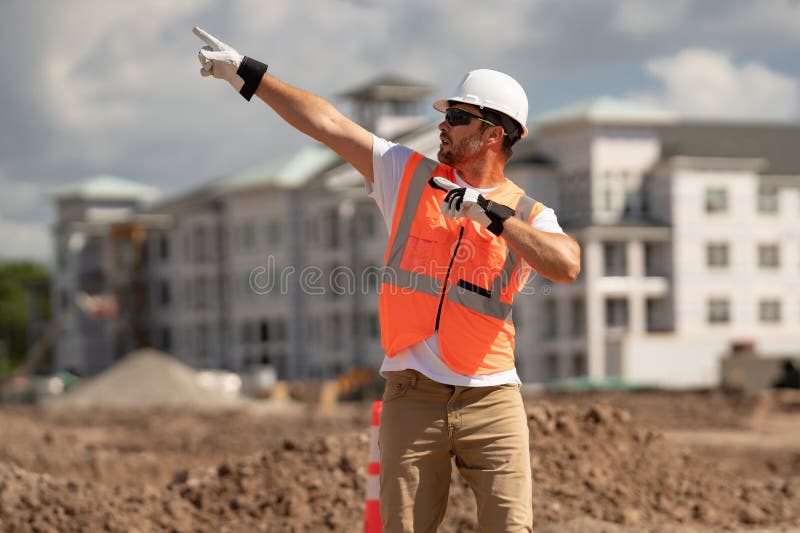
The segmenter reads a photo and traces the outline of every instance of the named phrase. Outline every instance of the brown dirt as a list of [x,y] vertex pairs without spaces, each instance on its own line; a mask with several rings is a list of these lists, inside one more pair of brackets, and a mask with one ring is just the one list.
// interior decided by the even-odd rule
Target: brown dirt
[[[296,409],[201,411],[173,408],[74,410],[9,407],[0,410],[0,531],[231,531],[303,532],[308,531],[360,531],[366,473],[368,404],[341,404],[335,412],[322,415]],[[534,478],[534,515],[538,531],[668,531],[697,532],[738,530],[779,531],[800,530],[800,415],[791,402],[721,393],[646,393],[562,394],[527,398]],[[440,532],[475,531],[474,501],[465,484],[454,474],[448,510]]]

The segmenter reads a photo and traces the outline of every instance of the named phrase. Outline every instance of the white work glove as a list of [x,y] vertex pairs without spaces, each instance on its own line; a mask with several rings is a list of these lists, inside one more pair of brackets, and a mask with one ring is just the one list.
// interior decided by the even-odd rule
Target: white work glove
[[514,214],[514,210],[504,205],[488,200],[476,190],[461,187],[445,178],[436,176],[428,182],[434,187],[447,192],[442,205],[441,211],[445,216],[455,219],[463,217],[474,221],[485,227],[494,234],[499,236],[503,230],[503,222]]
[[244,97],[249,101],[257,88],[263,75],[267,69],[267,65],[241,54],[237,50],[198,27],[194,27],[192,32],[207,44],[199,50],[198,57],[201,64],[200,74],[204,77],[212,76],[227,81]]

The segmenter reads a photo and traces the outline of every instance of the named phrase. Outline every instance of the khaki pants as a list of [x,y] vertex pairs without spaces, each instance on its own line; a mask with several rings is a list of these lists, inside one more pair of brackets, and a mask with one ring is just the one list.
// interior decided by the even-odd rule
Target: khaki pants
[[459,387],[440,384],[413,370],[389,372],[384,394],[379,433],[379,444],[381,456],[380,485],[380,511],[385,533],[406,532],[434,532],[445,514],[451,476],[451,457],[455,456],[456,465],[476,496],[479,531],[489,532],[532,532],[532,486],[527,419],[518,386],[514,384],[490,387]]

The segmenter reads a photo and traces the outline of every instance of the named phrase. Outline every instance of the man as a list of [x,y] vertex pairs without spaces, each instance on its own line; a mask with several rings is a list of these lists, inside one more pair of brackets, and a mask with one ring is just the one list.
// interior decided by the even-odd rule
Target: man
[[450,481],[452,456],[476,496],[480,531],[532,531],[531,478],[527,421],[519,389],[520,382],[514,366],[514,328],[511,318],[512,297],[523,285],[531,268],[555,282],[573,282],[579,274],[580,252],[576,242],[563,233],[552,210],[533,200],[503,175],[514,142],[525,136],[528,105],[524,90],[509,76],[492,70],[474,70],[465,77],[453,97],[433,104],[446,117],[440,124],[438,162],[376,136],[349,120],[324,99],[286,84],[266,73],[266,65],[245,56],[196,27],[194,31],[207,45],[200,52],[201,74],[226,80],[248,100],[256,94],[292,126],[331,148],[364,175],[367,190],[384,215],[390,234],[380,298],[381,338],[387,353],[380,372],[387,378],[379,435],[381,455],[380,509],[385,532],[435,531],[444,516]]

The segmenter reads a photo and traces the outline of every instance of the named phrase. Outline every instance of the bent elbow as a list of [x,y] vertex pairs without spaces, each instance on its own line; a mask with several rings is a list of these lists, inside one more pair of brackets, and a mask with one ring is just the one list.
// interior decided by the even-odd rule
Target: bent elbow
[[580,264],[578,264],[571,267],[567,272],[567,283],[572,283],[577,280],[579,276],[581,271]]
[[580,274],[581,270],[580,260],[576,258],[576,259],[568,262],[564,271],[563,280],[564,283],[572,283],[577,280]]

